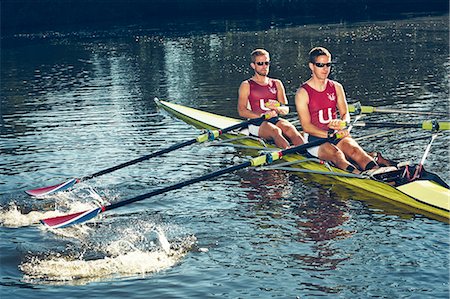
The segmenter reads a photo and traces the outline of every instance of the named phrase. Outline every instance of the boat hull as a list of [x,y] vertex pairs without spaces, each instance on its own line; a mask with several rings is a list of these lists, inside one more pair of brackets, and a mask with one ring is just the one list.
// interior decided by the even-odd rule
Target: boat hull
[[[408,183],[398,187],[395,187],[388,184],[370,179],[366,179],[333,175],[328,175],[334,179],[341,182],[347,186],[352,186],[358,188],[376,195],[378,199],[426,216],[435,219],[449,223],[450,221],[450,190],[431,181],[416,181]],[[192,108],[155,99],[157,106],[165,110],[174,116],[198,128],[207,129],[222,129],[241,122],[240,120],[203,111]],[[312,161],[307,161],[304,156],[297,154],[283,156],[283,160],[288,162],[293,161],[306,160],[290,166],[295,174],[295,169],[305,169],[315,171],[329,172],[329,170],[325,165]],[[241,144],[252,146],[260,146],[261,144],[257,141],[248,138],[237,141]],[[332,168],[333,172],[344,174],[347,173],[336,168]],[[237,137],[225,134],[223,138]],[[243,130],[242,134],[248,134],[247,130]]]

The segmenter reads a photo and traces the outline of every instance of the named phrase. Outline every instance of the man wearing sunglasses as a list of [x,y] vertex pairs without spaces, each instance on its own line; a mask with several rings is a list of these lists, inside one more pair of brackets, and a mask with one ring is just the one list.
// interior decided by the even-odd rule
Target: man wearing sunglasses
[[279,117],[279,115],[284,115],[289,112],[289,108],[281,105],[287,105],[287,99],[284,87],[280,80],[269,78],[268,76],[270,64],[270,55],[265,49],[256,49],[251,54],[251,61],[250,65],[254,71],[254,75],[249,79],[242,82],[239,89],[238,108],[239,116],[247,118],[258,118],[263,115],[267,116],[265,120],[253,125],[249,125],[249,130],[250,134],[269,140],[273,140],[278,147],[285,149],[291,147],[288,139],[295,145],[299,145],[303,144],[303,138],[294,126],[288,121]]
[[[309,67],[312,73],[311,78],[301,85],[296,94],[295,101],[301,124],[305,134],[305,138],[308,142],[323,138],[327,138],[330,134],[337,133],[345,138],[337,139],[333,142],[329,142],[307,150],[310,154],[322,160],[330,161],[338,167],[352,173],[359,173],[362,171],[379,168],[377,162],[361,148],[357,142],[350,136],[349,132],[341,127],[342,121],[349,122],[350,117],[343,87],[339,82],[328,79],[332,65],[331,55],[329,51],[322,47],[315,47],[309,53]],[[349,161],[354,161],[355,166]]]

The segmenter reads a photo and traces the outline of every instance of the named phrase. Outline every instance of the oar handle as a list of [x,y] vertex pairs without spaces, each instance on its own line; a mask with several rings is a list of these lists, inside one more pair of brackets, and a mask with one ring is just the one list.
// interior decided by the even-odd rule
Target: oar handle
[[363,106],[358,102],[353,104],[349,104],[348,107],[349,112],[353,113],[353,112],[365,114],[380,113],[387,113],[408,114],[422,115],[435,116],[448,116],[446,113],[438,112],[419,111],[403,109],[389,109],[370,106]]
[[251,124],[256,124],[262,120],[266,119],[266,117],[265,116],[261,116],[261,117],[250,119],[246,121],[242,122],[232,126],[219,130],[217,131],[221,131],[221,134],[224,134],[234,130],[239,129],[246,127]]

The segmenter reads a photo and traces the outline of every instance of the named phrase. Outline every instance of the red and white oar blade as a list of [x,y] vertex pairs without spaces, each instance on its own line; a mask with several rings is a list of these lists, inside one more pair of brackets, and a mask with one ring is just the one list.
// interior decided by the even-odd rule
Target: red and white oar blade
[[63,228],[85,222],[95,217],[102,212],[102,207],[98,207],[100,208],[96,208],[89,210],[75,213],[67,215],[59,216],[40,220],[40,222],[48,227],[53,228]]
[[78,178],[74,178],[64,183],[63,183],[51,186],[34,189],[25,191],[28,195],[36,197],[40,197],[54,193],[66,190],[68,189],[78,182]]

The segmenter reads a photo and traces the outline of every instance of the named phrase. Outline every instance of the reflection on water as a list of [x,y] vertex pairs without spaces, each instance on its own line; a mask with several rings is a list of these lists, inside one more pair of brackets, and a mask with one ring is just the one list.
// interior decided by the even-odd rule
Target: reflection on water
[[191,41],[187,39],[183,40],[169,41],[164,44],[165,62],[165,67],[164,72],[166,75],[166,85],[168,98],[181,99],[185,98],[184,91],[189,91],[197,89],[192,79],[193,71],[193,54]]
[[314,271],[320,271],[336,269],[340,263],[348,259],[348,257],[342,257],[341,251],[335,248],[333,242],[351,237],[354,232],[348,231],[345,227],[347,222],[350,218],[346,202],[342,201],[336,196],[324,189],[319,189],[313,196],[309,195],[295,207],[294,212],[300,217],[296,222],[299,231],[296,235],[295,240],[302,243],[308,244],[311,252],[307,253],[297,253],[293,254],[294,258],[302,261],[302,268]]
[[[321,187],[310,193],[300,189],[305,188],[312,189],[312,185],[293,184],[289,179],[289,174],[279,171],[269,171],[259,172],[249,171],[242,175],[242,186],[248,188],[247,196],[250,201],[250,206],[256,217],[255,222],[262,229],[273,229],[273,219],[283,219],[287,213],[291,214],[295,223],[295,234],[290,236],[291,240],[307,245],[309,249],[307,252],[291,254],[294,259],[299,260],[301,269],[317,271],[331,270],[336,268],[338,264],[347,259],[340,257],[338,250],[333,249],[333,242],[342,239],[351,237],[352,233],[344,228],[346,223],[349,219],[347,204],[326,189]],[[278,228],[283,227],[278,224]]]
[[[284,172],[247,170],[195,185],[119,209],[88,225],[85,235],[57,236],[32,224],[42,215],[62,208],[54,197],[41,202],[26,197],[22,191],[93,173],[198,135],[199,131],[156,110],[153,101],[153,96],[228,116],[236,116],[237,89],[241,81],[250,77],[249,54],[256,47],[266,47],[272,55],[271,75],[284,81],[291,104],[296,88],[310,76],[306,64],[308,50],[317,44],[329,48],[334,55],[333,77],[343,83],[350,102],[360,100],[362,104],[401,109],[448,112],[449,76],[448,15],[389,21],[325,24],[305,24],[300,22],[274,21],[269,25],[250,26],[246,23],[219,21],[203,31],[190,31],[188,26],[170,24],[170,28],[145,26],[112,28],[108,31],[49,32],[40,34],[24,34],[2,40],[0,118],[0,185],[2,260],[0,283],[7,293],[29,298],[36,296],[25,288],[17,288],[28,274],[26,283],[41,279],[49,264],[71,266],[87,290],[118,299],[122,291],[140,298],[148,298],[149,290],[158,297],[320,297],[375,295],[392,298],[408,296],[413,293],[420,297],[448,297],[448,238],[448,227],[439,222],[413,215],[364,195],[342,190],[313,176],[296,177]],[[241,162],[245,155],[231,148],[195,146],[123,169],[77,186],[76,192],[94,188],[109,202],[125,199],[210,171]],[[392,144],[398,141],[422,136],[429,133],[403,129],[393,134],[360,141],[369,150],[379,150],[387,157],[418,161],[427,145],[425,141]],[[181,232],[168,242],[184,244],[180,258],[158,275],[152,271],[153,246],[157,238],[146,224],[160,226],[169,221],[168,228],[179,227]],[[425,166],[450,181],[450,168],[447,133],[435,141]],[[371,121],[422,121],[424,117],[390,114],[366,116]],[[192,231],[207,254],[188,251],[194,240],[185,236]],[[131,271],[126,265],[129,251],[122,239],[138,249],[137,259],[132,259]],[[69,282],[58,290],[58,296],[77,297]],[[92,274],[103,258],[110,258],[99,278]],[[84,201],[72,195],[66,205],[73,208]],[[358,128],[355,138],[380,131]],[[42,289],[42,295],[55,299],[53,290]],[[123,251],[115,255],[106,250],[112,246]],[[166,215],[165,221],[152,219],[153,214]],[[161,262],[170,260],[163,255]]]

